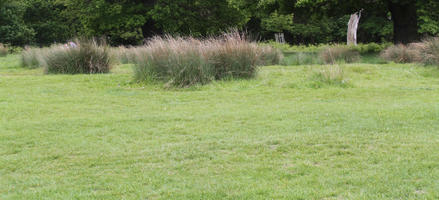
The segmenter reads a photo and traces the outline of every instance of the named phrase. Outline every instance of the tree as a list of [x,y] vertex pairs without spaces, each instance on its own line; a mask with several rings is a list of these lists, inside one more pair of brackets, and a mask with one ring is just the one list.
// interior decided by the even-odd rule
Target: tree
[[421,0],[417,1],[418,11],[418,24],[419,26],[418,33],[425,36],[431,36],[438,35],[439,33],[439,1]]
[[244,26],[246,30],[247,30],[252,34],[260,36],[263,39],[273,39],[273,33],[291,33],[293,28],[293,12],[295,1],[287,0],[229,0],[229,3],[235,7],[242,12],[245,17],[246,22]]
[[34,30],[26,25],[24,19],[23,21],[23,17],[25,10],[25,6],[22,2],[16,1],[10,2],[2,1],[2,5],[0,7],[0,43],[7,43],[13,45],[21,46],[33,43],[35,34]]
[[388,0],[388,8],[391,14],[392,19],[394,27],[394,43],[403,43],[405,44],[419,40],[418,30],[418,26],[417,7],[416,0]]
[[270,16],[263,19],[262,20],[262,26],[265,30],[273,32],[277,32],[280,33],[286,30],[291,30],[292,28],[293,20],[293,16],[292,14],[288,15],[284,15],[280,14],[279,15],[277,11],[272,13],[271,12]]
[[35,42],[40,45],[49,45],[56,42],[64,42],[74,36],[74,34],[71,30],[71,24],[69,24],[67,18],[62,15],[62,11],[66,9],[64,5],[60,3],[55,0],[26,0],[26,9],[23,18],[28,27],[34,30],[35,34]]
[[16,45],[25,45],[29,44],[48,45],[54,42],[62,42],[76,36],[98,37],[105,36],[112,45],[131,45],[141,44],[144,39],[158,34],[189,35],[201,37],[219,34],[232,28],[244,29],[250,34],[264,40],[273,38],[274,33],[281,32],[285,34],[286,42],[306,44],[341,42],[346,40],[346,27],[350,15],[364,8],[358,31],[358,42],[384,42],[394,40],[395,43],[405,43],[416,41],[421,36],[434,36],[439,34],[439,1],[435,0],[95,0],[91,1],[77,0],[0,0],[0,42]]
[[[362,8],[366,9],[366,12],[370,10],[367,8],[378,4],[382,6],[381,12],[385,13],[388,12],[391,14],[391,19],[393,23],[393,39],[395,43],[406,43],[415,41],[419,39],[418,32],[418,17],[417,13],[418,5],[416,0],[366,0],[358,1],[354,0],[340,1],[318,0],[320,1],[304,0],[299,0],[297,5],[306,6],[315,6],[323,4],[329,5],[331,7],[337,8],[342,10],[345,12],[354,12]],[[430,1],[435,1],[433,0],[427,0]]]
[[144,37],[142,28],[147,21],[147,13],[150,8],[149,4],[153,1],[129,0],[119,0],[115,1],[97,0],[93,1],[73,0],[64,0],[64,6],[66,6],[64,13],[68,18],[72,24],[76,24],[75,29],[76,35],[79,35],[91,37],[99,37],[104,36],[108,38],[111,44],[117,45],[124,44],[140,44]]
[[226,31],[232,27],[240,27],[246,23],[245,15],[232,5],[226,0],[158,0],[151,11],[147,12],[156,23],[156,27],[162,30],[166,33],[183,35],[204,36],[217,34]]

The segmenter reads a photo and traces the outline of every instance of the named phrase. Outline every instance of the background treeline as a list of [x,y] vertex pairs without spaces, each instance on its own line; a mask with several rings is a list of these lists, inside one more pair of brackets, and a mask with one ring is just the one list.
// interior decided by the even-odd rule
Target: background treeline
[[198,37],[217,35],[233,27],[245,30],[258,39],[267,40],[273,40],[275,32],[284,32],[288,43],[298,44],[339,43],[346,41],[346,25],[350,15],[360,9],[364,9],[358,34],[359,42],[365,43],[372,42],[397,42],[408,43],[426,36],[434,36],[439,34],[439,1],[435,0],[92,0],[0,0],[0,43],[17,46],[32,45],[45,46],[57,42],[64,42],[71,38],[79,36],[90,36],[106,37],[112,45],[134,45],[141,44],[145,39],[155,35],[168,34],[181,36],[190,35]]

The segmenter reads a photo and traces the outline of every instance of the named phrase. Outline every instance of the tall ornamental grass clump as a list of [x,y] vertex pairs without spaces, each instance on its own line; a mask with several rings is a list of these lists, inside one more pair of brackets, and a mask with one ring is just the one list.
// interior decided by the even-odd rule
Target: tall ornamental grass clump
[[218,38],[211,39],[203,42],[207,50],[208,60],[214,66],[215,79],[219,80],[225,78],[251,78],[256,74],[257,66],[263,65],[263,63],[268,61],[264,60],[268,57],[264,52],[264,48],[257,45],[246,40],[245,36],[237,32],[232,32],[224,35]]
[[187,39],[181,38],[175,38],[169,36],[165,37],[156,37],[150,40],[148,44],[135,50],[135,79],[139,81],[152,80],[157,80],[164,81],[168,84],[181,87],[198,83],[206,83],[213,79],[213,70],[212,65],[209,61],[207,55],[208,55],[206,47],[202,42],[191,38]]
[[320,58],[322,59],[324,63],[329,64],[334,64],[338,62],[352,63],[360,60],[360,53],[357,51],[353,49],[348,46],[344,46],[340,45],[338,46],[332,46],[327,48],[320,52]]
[[152,39],[144,46],[135,49],[135,80],[140,81],[157,80],[166,82],[169,85],[180,87],[184,87],[196,84],[205,84],[213,80],[219,80],[227,78],[250,78],[255,76],[258,66],[270,63],[280,62],[280,58],[275,58],[278,54],[273,52],[267,48],[250,42],[241,34],[235,32],[226,34],[220,37],[202,40],[191,38],[173,37],[169,36],[163,37],[156,37]]
[[26,47],[21,53],[21,66],[27,68],[32,69],[45,66],[45,57],[47,54],[48,48],[42,48]]
[[107,73],[110,71],[112,62],[110,50],[105,41],[98,41],[94,39],[83,39],[79,40],[75,40],[75,46],[65,45],[67,46],[58,46],[50,48],[45,58],[46,69],[46,73],[65,74],[84,74],[103,73]]
[[7,55],[8,53],[8,49],[4,44],[0,43],[0,57],[3,57]]

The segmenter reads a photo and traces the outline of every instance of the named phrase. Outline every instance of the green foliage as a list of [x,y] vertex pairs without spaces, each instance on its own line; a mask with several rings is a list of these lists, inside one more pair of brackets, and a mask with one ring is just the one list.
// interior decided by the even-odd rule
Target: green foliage
[[33,41],[39,45],[49,46],[51,44],[58,42],[64,42],[71,38],[75,35],[74,29],[68,21],[69,20],[62,12],[66,9],[64,5],[57,0],[27,0],[25,11],[23,18],[28,27],[34,31],[35,33]]
[[9,44],[16,46],[23,46],[27,44],[31,44],[34,40],[35,31],[27,26],[23,18],[25,10],[25,8],[22,3],[13,1],[14,2],[6,3],[0,7],[0,43]]
[[143,38],[143,32],[142,28],[147,21],[147,17],[145,14],[149,11],[149,6],[143,4],[142,1],[135,1],[123,0],[115,2],[111,2],[103,0],[88,1],[78,0],[67,0],[63,2],[66,7],[64,14],[73,20],[79,18],[79,21],[75,23],[79,27],[76,27],[78,33],[89,37],[102,36],[106,36],[111,44],[119,45],[120,44],[140,44]]
[[109,48],[104,41],[100,41],[84,39],[76,40],[77,47],[65,46],[57,46],[50,48],[45,57],[44,56],[46,67],[46,73],[57,74],[86,74],[103,73],[107,73],[111,70],[112,62],[111,53]]
[[379,44],[375,43],[361,44],[361,43],[357,45],[353,45],[347,46],[351,49],[357,51],[361,54],[374,54],[382,52],[382,51],[393,44],[389,43],[385,43]]
[[278,14],[278,12],[272,12],[269,17],[262,19],[262,23],[261,26],[266,30],[272,32],[282,32],[286,30],[290,30],[292,29],[293,21],[293,14],[285,15]]
[[290,53],[305,52],[320,52],[330,47],[344,47],[360,53],[361,54],[374,54],[379,53],[388,47],[391,46],[391,43],[384,43],[380,44],[374,43],[363,44],[361,43],[357,45],[350,45],[348,46],[344,44],[330,44],[308,45],[295,45],[283,44],[271,41],[264,43],[281,50],[284,52]]
[[17,46],[8,46],[9,53],[13,54],[17,54],[22,52],[23,51],[23,47]]
[[176,0],[172,1],[166,0],[158,0],[153,9],[148,12],[152,19],[156,22],[156,26],[164,32],[175,35],[207,36],[220,34],[234,27],[242,27],[246,21],[244,14],[234,7],[226,0]]
[[328,47],[329,45],[324,44],[312,45],[298,45],[282,44],[277,42],[271,41],[265,43],[275,48],[282,50],[282,51],[287,53],[302,52],[318,52]]
[[434,36],[438,36],[439,34],[439,1],[421,0],[417,1],[419,9],[418,8],[419,21],[419,28],[418,32],[424,35]]
[[[368,1],[340,0],[330,1],[326,0],[312,1],[266,0],[171,0],[119,0],[115,1],[101,0],[92,1],[74,0],[26,0],[8,1],[2,0],[0,4],[0,42],[14,46],[34,45],[39,46],[47,46],[53,43],[62,43],[75,36],[104,37],[113,45],[139,45],[146,39],[156,35],[169,34],[176,36],[183,36],[206,37],[218,35],[233,28],[244,29],[256,37],[254,39],[270,40],[274,39],[274,32],[284,32],[288,43],[299,45],[308,45],[340,43],[345,43],[346,37],[346,25],[351,14],[364,8],[358,31],[358,39],[360,43],[384,43],[393,40],[393,34],[402,30],[393,30],[393,23],[387,1],[381,0]],[[439,3],[432,0],[419,0],[414,5],[417,9],[419,27],[418,32],[423,35],[434,36],[439,34],[439,15],[437,11],[439,7]],[[413,4],[413,0],[408,1],[391,1],[392,3],[399,2],[397,5]]]

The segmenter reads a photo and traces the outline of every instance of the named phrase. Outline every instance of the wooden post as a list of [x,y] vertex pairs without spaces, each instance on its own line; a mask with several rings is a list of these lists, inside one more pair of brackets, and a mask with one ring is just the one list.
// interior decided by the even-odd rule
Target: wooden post
[[357,45],[357,32],[358,26],[361,16],[363,9],[351,15],[348,25],[347,40],[347,44],[350,45],[352,44]]

